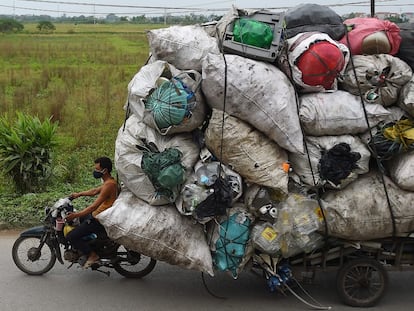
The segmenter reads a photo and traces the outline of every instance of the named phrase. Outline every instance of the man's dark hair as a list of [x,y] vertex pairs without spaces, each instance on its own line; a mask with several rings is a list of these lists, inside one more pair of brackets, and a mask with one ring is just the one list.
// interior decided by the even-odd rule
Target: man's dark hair
[[101,169],[107,169],[108,173],[111,173],[112,169],[112,160],[107,157],[99,157],[93,162],[96,164],[100,164]]

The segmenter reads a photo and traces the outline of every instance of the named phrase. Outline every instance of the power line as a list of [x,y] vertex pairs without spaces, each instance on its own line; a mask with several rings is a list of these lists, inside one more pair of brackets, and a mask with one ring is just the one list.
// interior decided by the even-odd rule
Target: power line
[[20,1],[31,2],[42,3],[63,4],[70,5],[89,6],[104,7],[127,8],[131,8],[152,9],[183,10],[193,10],[199,6],[204,5],[210,5],[212,4],[217,3],[234,2],[231,0],[227,0],[211,2],[207,4],[200,4],[196,6],[188,7],[177,7],[155,6],[147,6],[133,5],[111,4],[94,3],[76,2],[61,1],[43,0],[18,0]]
[[[66,5],[93,6],[93,12],[83,11],[76,11],[57,9],[59,10],[28,7],[1,5],[0,6],[1,7],[16,9],[32,11],[39,11],[55,13],[93,15],[92,16],[114,14],[131,16],[132,15],[159,14],[163,15],[167,10],[169,14],[183,14],[190,13],[213,12],[226,12],[230,8],[205,8],[199,7],[206,4],[198,4],[197,6],[189,7],[176,7],[154,6],[127,5],[117,4],[118,5],[110,4],[77,2],[62,1],[43,0],[16,0],[19,1],[41,3],[51,3],[61,5]],[[123,8],[151,10],[152,11],[126,12],[96,12],[95,7],[100,7]],[[354,2],[349,2],[333,4],[327,4],[328,7],[361,6],[370,6],[369,1],[358,1]],[[388,4],[383,4],[387,2],[393,2],[397,0],[377,0],[376,7],[385,6],[391,6]],[[293,7],[267,7],[264,9],[275,10],[286,10]],[[393,4],[392,7],[414,6],[414,3],[408,3],[406,4]],[[228,1],[224,0],[220,1],[209,2],[208,5],[227,2],[235,2],[233,1]],[[257,8],[247,8],[250,9],[259,9]]]
[[[187,7],[178,7],[156,6],[128,5],[120,4],[107,4],[97,3],[75,2],[64,1],[42,0],[17,0],[20,1],[42,3],[64,4],[69,5],[87,6],[102,7],[127,8],[154,9],[171,10],[190,10],[201,7],[205,5],[209,5],[220,3],[234,2],[233,0],[229,0],[215,1],[196,5]],[[327,4],[324,6],[332,7],[355,6],[370,6],[370,1],[366,0],[364,1],[351,2],[339,3]],[[398,5],[390,4],[391,5],[383,4],[385,5],[378,4],[378,2],[383,3],[391,2],[395,2],[397,0],[377,0],[376,6],[410,6],[414,4],[402,4]],[[286,6],[284,7],[265,7],[268,9],[289,9],[293,6]],[[262,9],[260,8],[247,8],[250,9]],[[209,10],[208,8],[204,10]]]
[[[32,11],[40,11],[54,13],[76,14],[89,15],[106,15],[111,14],[126,15],[155,14],[160,13],[160,10],[156,11],[134,12],[128,11],[130,12],[99,12],[95,11],[91,12],[87,11],[71,11],[59,9],[60,10],[50,9],[33,8],[25,7],[21,7],[4,5],[0,5],[0,7],[11,8]],[[199,12],[223,12],[228,10],[228,7],[223,9],[190,9],[175,11],[169,13],[179,14]]]

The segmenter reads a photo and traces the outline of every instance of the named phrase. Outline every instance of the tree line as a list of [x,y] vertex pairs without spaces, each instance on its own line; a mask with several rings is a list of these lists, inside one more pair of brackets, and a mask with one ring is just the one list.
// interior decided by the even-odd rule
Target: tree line
[[[0,15],[0,32],[18,32],[24,29],[23,23],[28,22],[32,23],[37,21],[39,31],[45,31],[52,32],[55,28],[54,23],[94,24],[122,23],[143,24],[159,24],[180,25],[199,24],[218,20],[223,16],[214,14],[206,15],[200,15],[192,13],[188,15],[171,15],[167,14],[162,16],[154,16],[148,17],[145,14],[131,17],[123,16],[119,16],[111,13],[102,18],[98,18],[95,16],[87,16],[83,15],[70,17],[65,15],[65,14],[59,17],[54,17],[47,15],[19,15],[15,16],[5,15]],[[387,19],[395,23],[400,23],[405,22],[404,18],[393,16],[385,19]],[[357,17],[356,13],[352,13],[342,16],[343,20],[350,18]]]
[[15,16],[5,15],[0,15],[0,20],[8,19],[12,19],[20,23],[31,22],[29,23],[45,21],[57,23],[93,24],[122,23],[147,24],[158,24],[162,23],[175,24],[190,24],[203,23],[218,20],[223,16],[214,14],[206,15],[201,15],[190,13],[192,14],[178,16],[166,14],[161,16],[152,16],[140,15],[131,17],[123,16],[118,16],[114,14],[109,14],[102,18],[98,18],[95,16],[87,16],[83,15],[77,16],[69,16],[63,15],[59,17],[54,17],[47,15],[19,15]]

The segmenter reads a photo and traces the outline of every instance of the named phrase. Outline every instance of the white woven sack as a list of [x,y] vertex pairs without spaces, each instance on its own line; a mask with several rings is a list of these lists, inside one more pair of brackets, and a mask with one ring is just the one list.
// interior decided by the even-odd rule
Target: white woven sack
[[360,153],[361,157],[357,162],[358,168],[354,169],[348,177],[339,184],[336,188],[343,188],[356,179],[358,175],[367,173],[369,169],[370,152],[364,143],[357,137],[349,135],[342,135],[338,136],[319,136],[321,137],[309,136],[306,139],[308,150],[308,154],[289,153],[289,161],[293,170],[300,178],[303,183],[309,186],[321,186],[325,184],[325,181],[321,179],[319,172],[318,165],[322,156],[322,151],[329,150],[336,145],[340,143],[346,143],[350,146],[351,152],[356,152]]
[[[365,118],[363,106],[359,97],[351,94],[347,92],[338,90],[334,92],[322,92],[306,94],[300,96],[300,104],[299,115],[304,131],[311,136],[339,135],[348,134],[355,134],[362,133],[368,130],[368,125]],[[365,109],[368,117],[369,127],[375,126],[387,116],[391,113],[381,105],[373,104],[365,104]]]
[[[340,85],[340,88],[354,94],[360,96],[360,90],[365,101],[369,103],[380,104],[384,106],[389,106],[397,103],[400,90],[405,84],[409,82],[412,76],[412,71],[409,65],[398,58],[388,54],[377,54],[375,55],[357,55],[353,56],[353,63],[355,68],[356,78],[354,74],[354,70],[350,62],[347,67]],[[380,76],[384,73],[383,81]]]
[[[179,70],[170,64],[164,61],[153,61],[155,62],[143,66],[131,80],[128,85],[128,99],[127,104],[129,103],[128,107],[131,111],[148,125],[155,129],[162,135],[173,134],[183,132],[189,132],[200,126],[204,121],[206,114],[207,107],[204,101],[204,97],[201,93],[200,82],[201,84],[201,74],[194,70],[184,71]],[[193,91],[196,99],[191,108],[190,113],[191,117],[187,119],[180,124],[167,127],[162,129],[158,128],[151,111],[145,108],[145,104],[143,101],[157,86],[157,80],[161,77],[169,79],[173,77],[179,78],[183,83]]]
[[185,168],[188,176],[198,159],[199,153],[199,147],[192,141],[192,137],[190,133],[185,133],[167,137],[159,134],[153,129],[147,126],[134,115],[131,115],[127,120],[125,126],[120,127],[115,144],[115,164],[120,179],[130,191],[132,191],[136,196],[152,205],[161,205],[174,202],[180,191],[178,186],[172,197],[168,197],[158,194],[147,175],[141,168],[142,152],[135,146],[139,145],[142,146],[143,144],[141,139],[145,139],[147,143],[153,143],[157,146],[159,151],[161,152],[168,148],[175,148],[181,151],[183,155],[181,162]]
[[280,147],[268,138],[262,133],[256,130],[246,123],[234,117],[225,114],[223,124],[222,120],[223,112],[213,108],[212,116],[205,133],[205,142],[210,151],[226,165],[230,167],[248,181],[247,182],[265,186],[287,193],[288,173],[283,170],[283,165],[287,160],[287,152]]
[[182,70],[194,70],[201,71],[202,66],[201,63],[202,58],[209,53],[219,54],[220,53],[216,39],[212,37],[199,25],[189,25],[187,26],[173,26],[166,28],[156,29],[148,31],[147,35],[149,42],[150,50],[155,59],[167,61],[176,67]]
[[[360,177],[341,191],[329,191],[322,198],[322,206],[327,217],[328,234],[332,236],[349,240],[367,240],[381,238],[391,237],[393,233],[392,219],[381,179],[374,171]],[[396,231],[396,235],[412,232],[414,229],[414,210],[411,205],[414,199],[414,193],[405,191],[401,189],[388,178],[384,176],[386,186],[395,219]]]
[[414,74],[410,81],[406,84],[405,84],[401,90],[400,95],[398,101],[398,106],[405,110],[410,116],[414,117]]
[[414,191],[414,151],[411,151],[397,155],[391,159],[387,165],[390,173],[390,176],[395,183],[402,189],[409,191]]
[[123,190],[111,208],[108,209],[98,215],[99,222],[104,226],[109,237],[113,240],[132,250],[136,251],[152,258],[185,268],[205,272],[213,276],[212,260],[210,250],[206,240],[202,225],[196,224],[191,220],[181,216],[173,206],[151,206],[138,198],[128,191]]
[[[288,56],[288,60],[290,67],[292,71],[292,78],[296,84],[303,88],[301,91],[304,92],[316,92],[325,91],[325,88],[322,86],[312,86],[307,84],[303,82],[302,77],[302,72],[296,64],[298,59],[304,52],[308,50],[310,46],[316,42],[323,41],[327,41],[335,46],[343,53],[344,57],[345,64],[343,68],[339,73],[341,75],[345,70],[349,60],[350,55],[349,50],[345,45],[333,40],[328,34],[316,32],[312,34],[308,33],[300,33],[293,37],[287,40],[287,46],[289,51]],[[336,91],[337,87],[337,80],[335,79],[331,89]],[[306,38],[303,38],[303,35],[306,35]]]
[[[251,125],[265,134],[283,148],[293,152],[303,152],[303,138],[300,126],[297,108],[295,91],[289,79],[278,68],[271,64],[250,59],[235,55],[216,55],[210,54],[203,60],[203,72],[202,89],[208,105],[213,108],[223,110],[224,104],[224,86],[225,76],[227,76],[227,82],[225,110],[228,114],[247,122]],[[227,65],[227,71],[225,71],[225,65],[223,57],[225,57]]]

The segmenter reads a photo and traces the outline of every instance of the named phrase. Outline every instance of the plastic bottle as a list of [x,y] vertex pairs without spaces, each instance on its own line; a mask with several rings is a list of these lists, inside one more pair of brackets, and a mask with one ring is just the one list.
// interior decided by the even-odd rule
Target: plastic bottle
[[292,229],[291,210],[287,204],[285,203],[281,203],[281,208],[278,213],[277,226],[279,232],[283,234],[291,231]]
[[261,224],[256,224],[252,229],[252,239],[255,247],[269,254],[275,254],[279,252],[281,247],[279,243],[279,233],[273,225],[269,223],[263,223]]
[[207,189],[203,187],[196,184],[188,184],[184,186],[183,193],[183,201],[185,204],[187,209],[193,210],[197,205],[203,201],[210,195],[214,192],[214,189]]
[[196,171],[197,180],[198,184],[206,186],[210,186],[214,184],[218,177],[219,171],[219,162],[211,162],[209,163],[203,163]]

